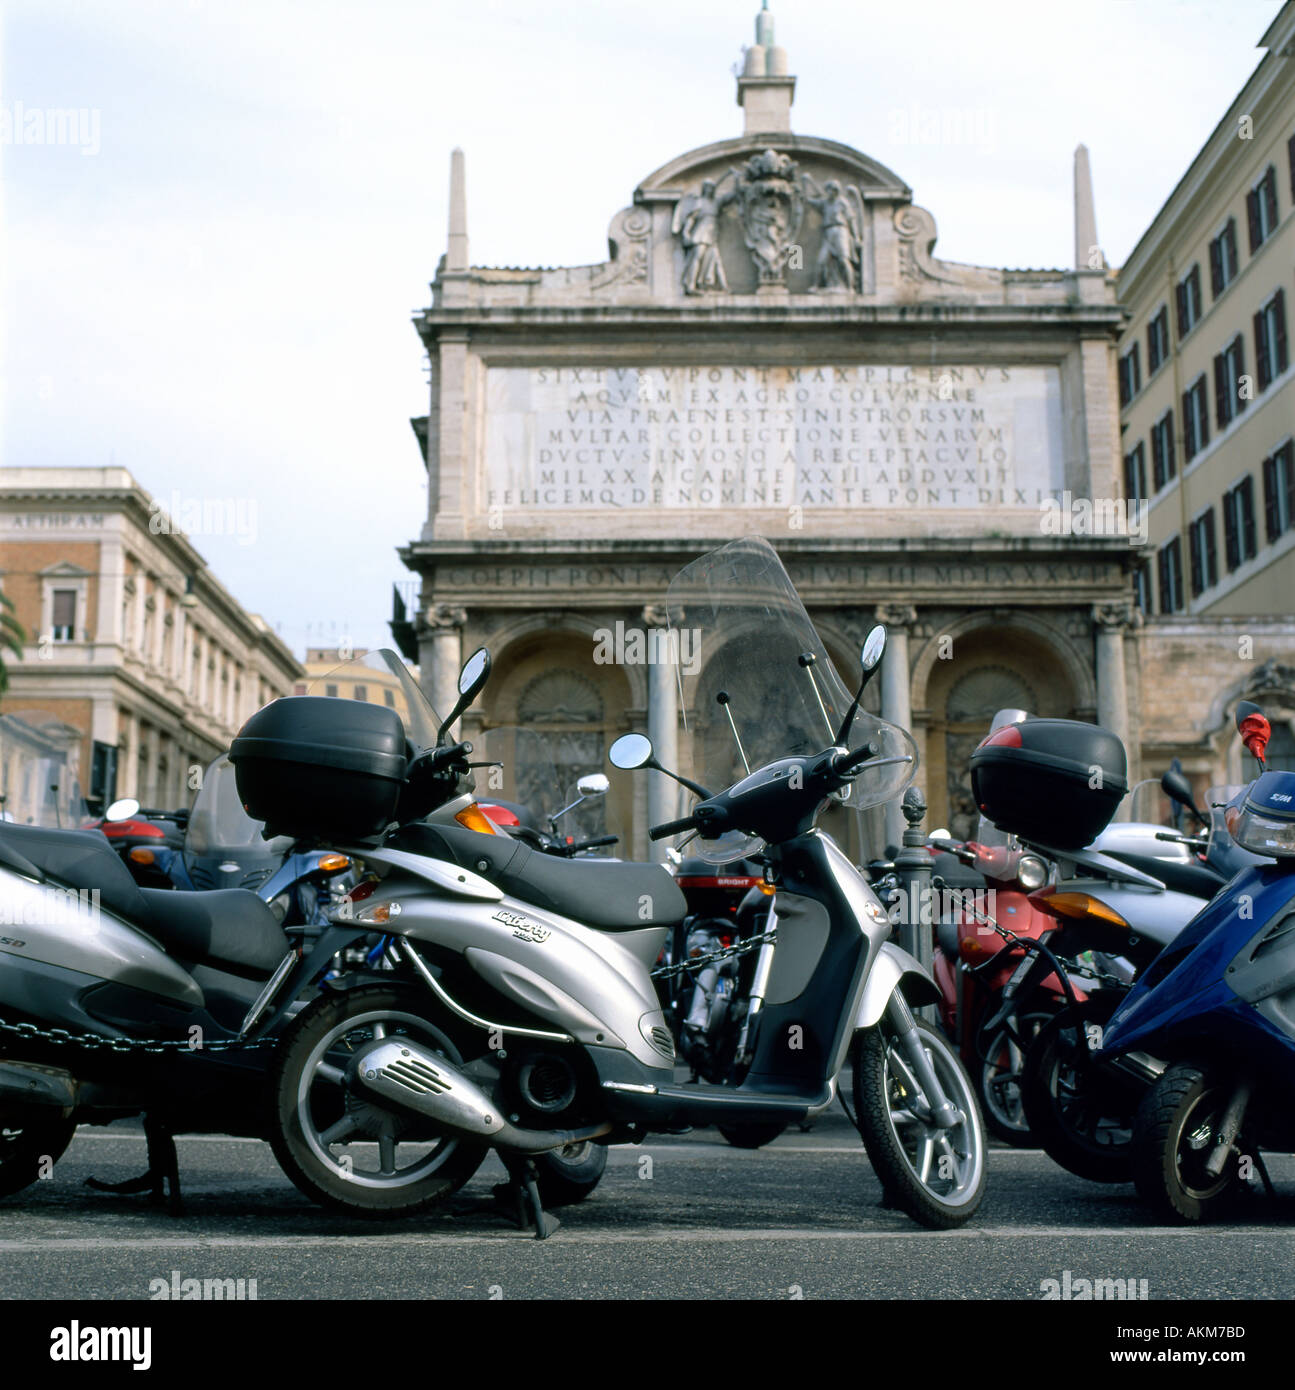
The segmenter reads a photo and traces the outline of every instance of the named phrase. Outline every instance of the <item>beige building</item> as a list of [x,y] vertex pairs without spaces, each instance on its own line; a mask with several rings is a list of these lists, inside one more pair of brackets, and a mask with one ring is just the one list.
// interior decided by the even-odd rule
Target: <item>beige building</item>
[[94,802],[134,795],[147,805],[178,807],[191,801],[191,772],[222,752],[250,713],[293,688],[303,668],[261,618],[245,611],[215,578],[178,523],[121,468],[18,468],[0,475],[0,588],[11,599],[28,638],[22,661],[9,660],[10,684],[3,710],[29,718],[36,712],[78,732],[82,793]]
[[[368,648],[312,647],[306,650],[304,677],[296,682],[292,693],[298,695],[313,694],[379,703],[403,712],[404,702],[401,686],[397,676],[373,663],[352,665],[369,655]],[[418,672],[415,666],[412,673],[417,678]]]
[[[667,583],[682,564],[740,534],[764,534],[779,550],[840,670],[853,679],[861,637],[880,616],[892,638],[876,696],[883,714],[915,731],[934,825],[973,826],[966,758],[1000,706],[1102,721],[1139,748],[1127,673],[1137,648],[1131,577],[1140,553],[1126,529],[1052,524],[1078,501],[1120,498],[1115,346],[1124,322],[1098,239],[1086,151],[1076,152],[1074,205],[1058,204],[1056,217],[1075,222],[1074,266],[1027,271],[958,264],[936,258],[937,223],[899,174],[847,143],[791,130],[796,79],[763,11],[736,89],[742,132],[672,157],[642,179],[608,226],[609,259],[590,266],[478,267],[469,260],[465,157],[452,154],[449,237],[427,307],[414,321],[431,366],[429,415],[413,423],[429,478],[429,516],[401,557],[420,578],[420,599],[392,625],[439,708],[449,704],[460,658],[481,643],[492,648],[496,672],[464,731],[534,725],[578,759],[560,777],[604,767],[605,746],[625,729],[648,730],[667,764],[680,736],[673,670],[647,661],[597,659],[605,633],[657,628]],[[614,778],[610,814],[634,826],[630,852],[647,858],[646,824],[674,816],[675,792],[663,778]]]
[[1295,3],[1286,3],[1259,43],[1265,55],[1118,273],[1119,297],[1131,316],[1118,348],[1124,495],[1150,503],[1147,554],[1136,570],[1137,602],[1147,620],[1140,633],[1142,745],[1150,772],[1179,755],[1199,784],[1238,779],[1243,771],[1229,716],[1239,698],[1260,698],[1274,719],[1273,765],[1295,766],[1295,448],[1295,368],[1289,340],[1295,305]]

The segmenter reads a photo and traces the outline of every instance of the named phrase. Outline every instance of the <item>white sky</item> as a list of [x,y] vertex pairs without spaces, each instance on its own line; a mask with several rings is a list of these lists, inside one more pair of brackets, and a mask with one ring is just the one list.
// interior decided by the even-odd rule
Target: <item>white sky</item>
[[[231,497],[256,507],[256,538],[195,536],[218,578],[300,652],[306,644],[387,645],[390,582],[409,578],[393,551],[420,532],[427,487],[408,419],[427,412],[422,348],[411,325],[444,246],[450,148],[465,148],[473,264],[581,264],[606,258],[606,226],[645,175],[680,152],[742,131],[731,67],[752,37],[757,0],[465,0],[3,0],[0,113],[75,107],[97,121],[97,149],[0,144],[3,230],[0,465],[125,465],[155,497]],[[853,144],[899,173],[938,221],[938,257],[996,266],[1066,266],[1072,257],[1071,156],[1079,140],[1090,147],[1100,240],[1112,265],[1120,264],[1262,56],[1255,44],[1280,7],[1276,0],[942,0],[776,0],[777,35],[798,78],[792,129]],[[923,140],[932,113],[962,114],[974,144]]]

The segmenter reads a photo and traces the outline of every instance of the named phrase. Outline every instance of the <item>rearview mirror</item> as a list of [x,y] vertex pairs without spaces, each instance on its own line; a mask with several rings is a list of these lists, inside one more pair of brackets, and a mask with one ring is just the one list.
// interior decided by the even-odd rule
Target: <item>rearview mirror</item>
[[614,766],[625,771],[647,766],[654,758],[653,746],[649,738],[639,733],[628,733],[615,740],[608,752],[608,760]]
[[133,798],[126,798],[115,801],[108,806],[104,817],[106,821],[113,822],[128,820],[137,815],[140,809],[140,802]]
[[577,790],[581,796],[593,796],[606,794],[610,786],[609,779],[603,774],[589,774],[578,779]]
[[1206,819],[1196,806],[1189,781],[1181,771],[1175,768],[1169,768],[1162,776],[1160,784],[1166,796],[1175,802],[1191,811],[1202,822]]
[[882,625],[877,625],[872,628],[868,634],[862,647],[861,658],[862,669],[866,672],[872,671],[881,661],[886,645],[886,628]]
[[460,695],[469,700],[475,696],[488,678],[490,667],[490,656],[488,650],[483,647],[476,650],[464,664],[459,676],[457,686]]

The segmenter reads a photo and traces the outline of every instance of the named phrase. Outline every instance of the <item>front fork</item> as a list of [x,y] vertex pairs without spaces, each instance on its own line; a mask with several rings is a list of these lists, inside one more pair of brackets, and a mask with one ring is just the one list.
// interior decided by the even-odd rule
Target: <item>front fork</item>
[[[747,1010],[742,1024],[737,1047],[737,1061],[740,1066],[750,1061],[754,1051],[754,1022],[763,1005],[774,958],[775,942],[765,941],[759,949],[750,990]],[[772,933],[778,924],[774,905],[771,903],[763,931],[766,935]]]
[[886,1007],[886,1016],[894,1035],[895,1043],[921,1087],[929,1105],[932,1126],[941,1129],[950,1129],[963,1120],[961,1113],[944,1094],[930,1059],[922,1043],[912,1012],[898,987],[892,993]]
[[1215,1145],[1205,1165],[1206,1171],[1211,1177],[1220,1177],[1240,1131],[1253,1088],[1249,1080],[1242,1080],[1237,1086],[1226,1108],[1215,1136]]

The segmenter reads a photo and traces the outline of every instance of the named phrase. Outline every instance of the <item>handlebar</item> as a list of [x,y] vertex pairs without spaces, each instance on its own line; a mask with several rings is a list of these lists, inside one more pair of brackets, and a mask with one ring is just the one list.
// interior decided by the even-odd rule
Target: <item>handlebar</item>
[[696,828],[695,819],[691,816],[664,823],[649,828],[649,838],[655,841],[689,830]]

